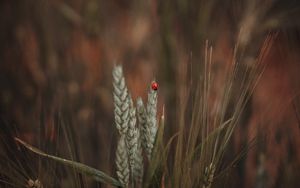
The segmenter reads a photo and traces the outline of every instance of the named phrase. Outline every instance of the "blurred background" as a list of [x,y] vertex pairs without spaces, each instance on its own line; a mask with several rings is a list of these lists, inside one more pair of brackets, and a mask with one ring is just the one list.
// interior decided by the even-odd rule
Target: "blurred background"
[[[159,115],[164,104],[166,115],[166,140],[175,133],[177,107],[177,103],[182,84],[182,66],[186,64],[190,71],[187,76],[198,77],[197,71],[203,61],[203,55],[206,39],[213,47],[213,71],[216,75],[216,85],[221,82],[224,67],[230,60],[239,35],[240,45],[244,48],[243,61],[256,58],[262,43],[268,34],[277,33],[265,60],[266,68],[245,110],[240,124],[237,128],[228,152],[236,154],[256,136],[258,144],[251,149],[230,172],[227,185],[231,187],[299,187],[300,169],[300,30],[300,3],[296,0],[265,0],[261,1],[233,0],[153,0],[137,1],[113,0],[109,1],[101,0],[1,0],[0,5],[0,101],[1,129],[6,130],[13,126],[19,137],[45,151],[69,158],[68,141],[74,146],[72,156],[76,160],[92,166],[114,176],[114,156],[117,132],[113,122],[112,69],[115,64],[122,64],[129,89],[134,99],[139,95],[146,101],[149,84],[155,78],[159,84]],[[87,187],[101,187],[102,185],[89,181]],[[62,123],[67,130],[61,131],[59,127]],[[63,131],[70,133],[67,140],[64,135]],[[57,187],[68,187],[58,183]],[[214,92],[219,92],[216,86]]]

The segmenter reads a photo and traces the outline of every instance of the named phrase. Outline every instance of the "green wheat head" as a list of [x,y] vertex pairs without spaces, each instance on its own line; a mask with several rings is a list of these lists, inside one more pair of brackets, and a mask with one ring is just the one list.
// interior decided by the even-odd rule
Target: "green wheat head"
[[[158,127],[157,126],[157,121],[156,117],[157,111],[157,91],[150,89],[148,96],[148,101],[145,109],[142,99],[139,96],[136,103],[138,107],[134,107],[134,103],[128,91],[123,74],[122,66],[114,66],[113,73],[113,80],[114,92],[113,92],[115,112],[115,121],[116,127],[119,131],[120,135],[120,139],[118,143],[116,155],[117,174],[120,182],[126,187],[130,183],[129,180],[136,181],[140,183],[142,182],[144,169],[143,158],[143,149],[149,161],[150,161]],[[130,174],[131,178],[128,178]]]

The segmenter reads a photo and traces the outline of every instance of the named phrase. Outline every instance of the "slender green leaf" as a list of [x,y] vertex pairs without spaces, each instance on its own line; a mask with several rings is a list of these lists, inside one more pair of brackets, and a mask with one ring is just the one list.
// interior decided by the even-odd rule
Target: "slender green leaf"
[[78,171],[78,172],[86,175],[91,177],[95,180],[100,182],[105,183],[118,187],[122,187],[121,183],[117,180],[111,177],[103,172],[96,169],[88,166],[84,164],[77,162],[65,159],[55,156],[47,154],[40,150],[34,147],[23,141],[18,138],[15,138],[16,141],[21,144],[26,148],[31,151],[37,154],[46,158],[51,159],[65,165],[73,168]]

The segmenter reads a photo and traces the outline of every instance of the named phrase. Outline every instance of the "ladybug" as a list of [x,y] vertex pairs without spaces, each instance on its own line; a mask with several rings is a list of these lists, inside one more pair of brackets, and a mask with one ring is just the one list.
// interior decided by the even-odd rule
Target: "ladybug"
[[158,83],[154,81],[153,81],[151,85],[151,88],[156,91],[158,88]]

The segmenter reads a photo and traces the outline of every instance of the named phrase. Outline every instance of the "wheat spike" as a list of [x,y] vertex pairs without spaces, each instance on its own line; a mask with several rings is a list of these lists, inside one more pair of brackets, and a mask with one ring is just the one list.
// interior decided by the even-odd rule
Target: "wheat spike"
[[131,97],[129,94],[129,100],[130,108],[128,128],[126,136],[126,143],[129,160],[129,162],[131,171],[132,173],[135,165],[135,157],[137,148],[138,140],[138,132],[136,126],[136,110],[134,106],[133,107],[133,102]]
[[114,103],[115,111],[114,109],[115,116],[115,120],[116,126],[120,133],[121,134],[126,134],[128,127],[130,109],[129,102],[128,94],[128,90],[126,86],[122,68],[121,66],[115,66],[113,70],[113,86],[114,90],[113,93]]
[[133,169],[133,176],[135,180],[141,183],[143,178],[143,170],[144,172],[143,165],[143,157],[142,152],[141,137],[140,130],[141,129],[137,128],[137,137],[138,139],[137,148],[134,160],[135,161],[135,165]]
[[137,99],[136,106],[137,104],[137,114],[138,120],[140,131],[140,135],[141,143],[142,147],[146,150],[147,141],[146,137],[147,123],[147,113],[142,100],[139,96]]
[[211,162],[209,166],[205,168],[204,177],[203,185],[202,188],[210,188],[213,181],[215,170],[215,165],[212,163]]
[[146,153],[149,160],[151,159],[152,150],[154,146],[154,143],[157,131],[157,121],[156,117],[157,109],[157,91],[154,90],[150,88],[150,92],[148,94],[147,113],[147,118],[146,135],[145,133],[146,141]]
[[125,141],[125,135],[121,135],[120,139],[118,143],[116,154],[116,162],[117,172],[118,179],[123,186],[126,188],[129,182],[129,173],[130,173],[128,161],[128,156]]

